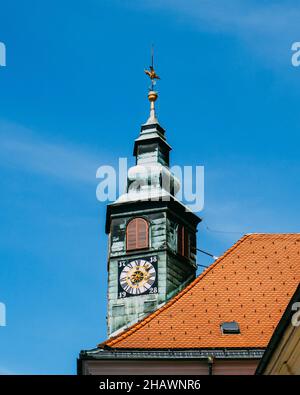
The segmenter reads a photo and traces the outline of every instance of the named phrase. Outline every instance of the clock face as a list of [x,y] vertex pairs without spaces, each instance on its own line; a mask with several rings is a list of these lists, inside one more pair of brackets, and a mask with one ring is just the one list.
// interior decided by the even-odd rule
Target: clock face
[[147,294],[154,294],[158,293],[157,280],[157,256],[149,256],[151,257],[140,258],[128,260],[123,260],[118,262],[118,272],[119,276],[118,297],[123,298],[130,296],[135,296]]

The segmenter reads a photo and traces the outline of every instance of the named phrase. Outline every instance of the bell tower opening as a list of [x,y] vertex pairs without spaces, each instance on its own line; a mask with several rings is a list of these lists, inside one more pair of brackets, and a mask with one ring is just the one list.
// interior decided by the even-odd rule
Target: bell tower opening
[[147,249],[149,246],[149,225],[148,221],[143,218],[134,218],[128,222],[126,229],[126,251],[136,250],[143,249]]

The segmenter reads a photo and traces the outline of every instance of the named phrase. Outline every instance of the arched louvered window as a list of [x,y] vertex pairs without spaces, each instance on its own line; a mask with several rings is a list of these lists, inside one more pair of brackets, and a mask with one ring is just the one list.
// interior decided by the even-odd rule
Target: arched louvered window
[[144,249],[149,247],[149,225],[147,221],[145,219],[141,218],[135,218],[130,221],[127,225],[126,234],[126,249],[129,250]]
[[189,258],[189,234],[187,230],[184,226],[180,225],[178,226],[177,243],[177,248],[178,254],[179,254],[187,258]]

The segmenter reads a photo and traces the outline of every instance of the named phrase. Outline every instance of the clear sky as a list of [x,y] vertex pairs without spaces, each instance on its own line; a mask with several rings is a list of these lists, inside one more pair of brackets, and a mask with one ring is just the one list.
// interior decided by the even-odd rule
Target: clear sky
[[[300,141],[299,107],[300,91],[300,69],[291,65],[291,43],[300,40],[300,6],[298,1],[194,0],[157,0],[129,1],[79,0],[11,1],[1,3],[0,26],[0,41],[6,44],[8,66],[0,68],[0,203],[0,299],[7,307],[7,327],[0,327],[0,373],[72,374],[76,373],[76,358],[80,350],[94,347],[105,338],[107,241],[104,229],[106,205],[96,200],[96,168],[104,164],[114,165],[120,156],[132,159],[133,141],[148,116],[147,88],[149,84],[142,70],[149,65],[150,44],[155,43],[156,65],[161,78],[159,86],[158,114],[172,148],[172,163],[180,165],[205,165],[205,210],[199,214],[206,220],[199,226],[198,246],[219,256],[246,232],[298,232],[300,219],[299,201]],[[199,253],[197,262],[204,264],[213,262]]]

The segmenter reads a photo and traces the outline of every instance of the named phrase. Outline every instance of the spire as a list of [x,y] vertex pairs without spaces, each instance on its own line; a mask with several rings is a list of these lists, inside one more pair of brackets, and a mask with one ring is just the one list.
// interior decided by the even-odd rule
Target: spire
[[148,99],[150,102],[150,115],[146,123],[147,124],[151,124],[158,123],[158,122],[155,111],[155,101],[156,101],[158,97],[158,93],[156,91],[150,90],[148,94]]
[[158,93],[154,90],[154,86],[156,85],[156,80],[161,78],[156,74],[156,73],[154,69],[154,52],[153,47],[152,45],[151,52],[151,64],[149,67],[150,70],[144,70],[144,72],[148,75],[151,80],[151,86],[149,89],[148,95],[148,99],[150,102],[150,115],[146,123],[147,124],[151,124],[158,123],[158,121],[155,112],[155,101],[156,101],[158,97]]

